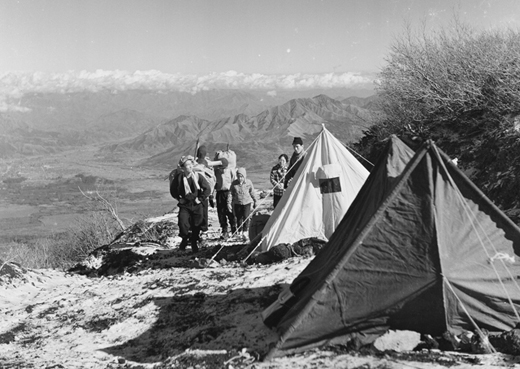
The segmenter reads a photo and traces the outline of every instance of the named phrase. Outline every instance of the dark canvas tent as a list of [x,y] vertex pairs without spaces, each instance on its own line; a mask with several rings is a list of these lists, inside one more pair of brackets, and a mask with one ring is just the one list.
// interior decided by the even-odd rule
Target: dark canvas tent
[[[281,317],[296,300],[294,296],[301,289],[311,280],[319,280],[319,272],[328,273],[322,265],[333,263],[338,253],[337,247],[344,248],[345,242],[332,242],[334,238],[355,234],[355,230],[367,222],[382,202],[396,179],[402,172],[415,153],[395,135],[391,135],[387,141],[386,146],[380,155],[370,174],[338,226],[340,230],[331,236],[331,241],[317,255],[294,281],[290,287],[290,291],[284,290],[276,301],[267,309],[263,313],[265,324],[271,327],[277,324]],[[289,297],[290,301],[283,301]]]
[[[478,327],[494,331],[509,329],[520,320],[517,311],[520,304],[520,290],[517,279],[520,271],[520,264],[516,259],[520,249],[520,229],[505,216],[432,142],[428,142],[410,160],[401,174],[393,180],[376,180],[375,176],[383,174],[387,159],[380,160],[360,193],[365,199],[356,199],[326,246],[293,283],[296,291],[296,301],[282,317],[276,327],[281,337],[266,359],[330,343],[344,343],[353,337],[361,338],[382,333],[389,329],[406,329],[437,336],[449,330],[455,333],[465,330],[474,330]],[[360,212],[358,217],[352,216],[354,211]]]

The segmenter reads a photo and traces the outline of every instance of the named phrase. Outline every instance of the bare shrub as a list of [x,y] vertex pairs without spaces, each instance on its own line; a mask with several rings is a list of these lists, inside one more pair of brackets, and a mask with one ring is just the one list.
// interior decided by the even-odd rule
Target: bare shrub
[[[117,189],[104,188],[103,191],[96,187],[96,191],[90,191],[86,193],[79,187],[79,190],[85,198],[89,200],[94,209],[100,209],[109,213],[113,220],[117,222],[121,230],[125,230],[126,226],[120,218],[117,211]],[[112,197],[112,202],[111,199],[107,195]]]
[[88,255],[88,253],[96,248],[109,243],[114,239],[120,230],[119,225],[111,216],[103,212],[94,212],[77,218],[74,226],[70,227],[63,239],[68,245],[68,259],[76,262]]
[[425,31],[414,33],[409,26],[404,35],[396,40],[386,61],[387,65],[381,70],[378,91],[383,100],[382,108],[385,113],[387,122],[401,126],[412,125],[419,133],[425,126],[444,122],[455,124],[465,124],[459,118],[485,113],[490,119],[499,119],[510,114],[515,114],[520,111],[520,32],[489,30],[478,32],[458,22],[454,22],[452,27],[429,33]]
[[100,246],[110,243],[115,237],[119,231],[118,226],[110,216],[101,212],[97,212],[84,215],[77,218],[74,224],[66,233],[36,240],[34,243],[26,243],[12,242],[6,246],[6,250],[2,256],[3,260],[10,262],[16,262],[24,267],[33,269],[48,268],[67,269],[78,262],[84,259],[91,251]]
[[455,19],[451,26],[435,31],[427,31],[426,26],[416,31],[409,24],[404,30],[403,35],[395,39],[378,78],[377,87],[379,107],[383,113],[376,123],[370,128],[357,146],[365,156],[375,159],[368,149],[391,134],[406,135],[423,140],[427,138],[440,139],[452,137],[456,138],[485,134],[489,130],[507,128],[511,126],[513,118],[520,113],[520,32],[511,30],[505,31],[493,30],[477,31]]
[[50,238],[38,239],[35,243],[23,243],[13,242],[8,245],[8,249],[5,254],[4,259],[8,262],[15,262],[26,268],[31,268],[35,269],[44,268],[56,268],[60,267],[59,262],[55,259],[57,254],[61,260],[61,256],[56,251],[56,243]]
[[519,134],[513,125],[520,112],[520,32],[512,30],[491,30],[477,31],[455,19],[449,27],[434,31],[427,31],[425,25],[422,29],[414,30],[408,25],[400,38],[395,39],[380,75],[377,88],[382,116],[356,145],[357,150],[370,160],[376,160],[385,139],[391,134],[396,134],[414,148],[427,139],[431,139],[451,157],[458,157],[460,168],[470,170],[472,180],[498,205],[505,210],[520,206],[520,193],[516,190],[520,176],[520,155]]

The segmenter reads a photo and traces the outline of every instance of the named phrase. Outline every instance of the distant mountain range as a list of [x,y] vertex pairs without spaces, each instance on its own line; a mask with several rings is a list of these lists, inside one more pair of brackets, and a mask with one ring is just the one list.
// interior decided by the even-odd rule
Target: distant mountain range
[[[313,91],[292,92],[299,97],[287,100],[288,93],[274,95],[256,91],[220,90],[207,91],[193,95],[174,91],[167,93],[136,90],[113,93],[107,91],[66,94],[34,94],[24,97],[20,104],[30,108],[27,112],[0,113],[0,158],[7,158],[16,156],[46,154],[89,144],[105,144],[100,153],[131,153],[141,157],[150,157],[141,164],[158,166],[171,165],[172,158],[191,151],[197,139],[208,146],[209,153],[230,146],[243,156],[246,161],[249,156],[257,158],[268,153],[276,156],[278,152],[288,151],[293,136],[302,136],[308,143],[319,132],[322,124],[344,142],[356,141],[370,125],[373,115],[377,113],[374,95],[342,97],[350,91],[334,90],[336,98],[321,94],[308,97]],[[360,91],[360,95],[368,95],[368,91]]]
[[[292,139],[296,136],[302,137],[309,145],[321,130],[323,125],[343,142],[357,141],[372,123],[377,111],[350,104],[349,100],[341,101],[333,99],[325,95],[319,95],[312,98],[293,99],[284,104],[267,109],[252,117],[242,114],[215,120],[207,120],[192,116],[181,116],[150,129],[134,138],[118,143],[105,146],[102,151],[111,153],[122,152],[137,152],[158,153],[142,162],[142,165],[171,167],[173,161],[182,155],[195,153],[196,142],[206,145],[209,154],[229,147],[236,151],[239,158],[252,169],[264,169],[274,163],[279,154],[285,152],[290,154]],[[375,98],[366,98],[361,101],[367,105]]]

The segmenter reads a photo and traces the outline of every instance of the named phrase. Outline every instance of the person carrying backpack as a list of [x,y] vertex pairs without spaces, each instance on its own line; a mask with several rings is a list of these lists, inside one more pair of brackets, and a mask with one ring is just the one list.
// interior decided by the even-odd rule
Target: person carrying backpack
[[190,230],[191,232],[191,243],[192,253],[198,252],[198,245],[201,227],[204,219],[203,208],[202,204],[210,194],[210,186],[204,175],[199,174],[192,169],[195,163],[194,158],[190,155],[181,157],[178,165],[181,170],[176,171],[170,185],[170,193],[172,197],[178,201],[179,211],[178,218],[179,234],[182,240],[179,246],[179,250],[185,250],[189,240]]
[[216,205],[218,217],[221,229],[221,239],[226,239],[230,237],[228,225],[230,228],[233,235],[236,231],[236,221],[233,212],[228,209],[227,200],[231,184],[235,180],[236,154],[231,150],[224,151],[217,151],[214,161],[220,161],[221,165],[215,167],[215,174],[217,181],[215,186],[216,194]]
[[203,222],[201,226],[201,232],[207,232],[209,225],[208,219],[209,215],[209,206],[214,207],[214,202],[213,195],[216,179],[213,167],[209,164],[213,164],[206,155],[207,151],[206,146],[202,145],[197,149],[196,163],[194,170],[206,176],[206,178],[210,186],[210,194],[207,199],[203,203],[203,210],[204,218]]

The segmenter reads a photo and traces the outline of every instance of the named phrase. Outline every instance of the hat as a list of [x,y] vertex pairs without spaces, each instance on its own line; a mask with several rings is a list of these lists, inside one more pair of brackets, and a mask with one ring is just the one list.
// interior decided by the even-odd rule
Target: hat
[[303,141],[301,137],[294,137],[292,144],[293,145],[298,145],[296,144],[303,145]]
[[240,174],[245,178],[246,178],[246,169],[243,167],[239,167],[241,168],[238,168],[236,172],[237,176]]
[[198,159],[204,159],[206,157],[207,153],[207,149],[205,145],[201,145],[198,149],[196,154]]
[[185,156],[182,156],[180,160],[179,161],[178,165],[182,168],[187,161],[191,161],[194,162],[194,160],[193,156],[189,155]]

